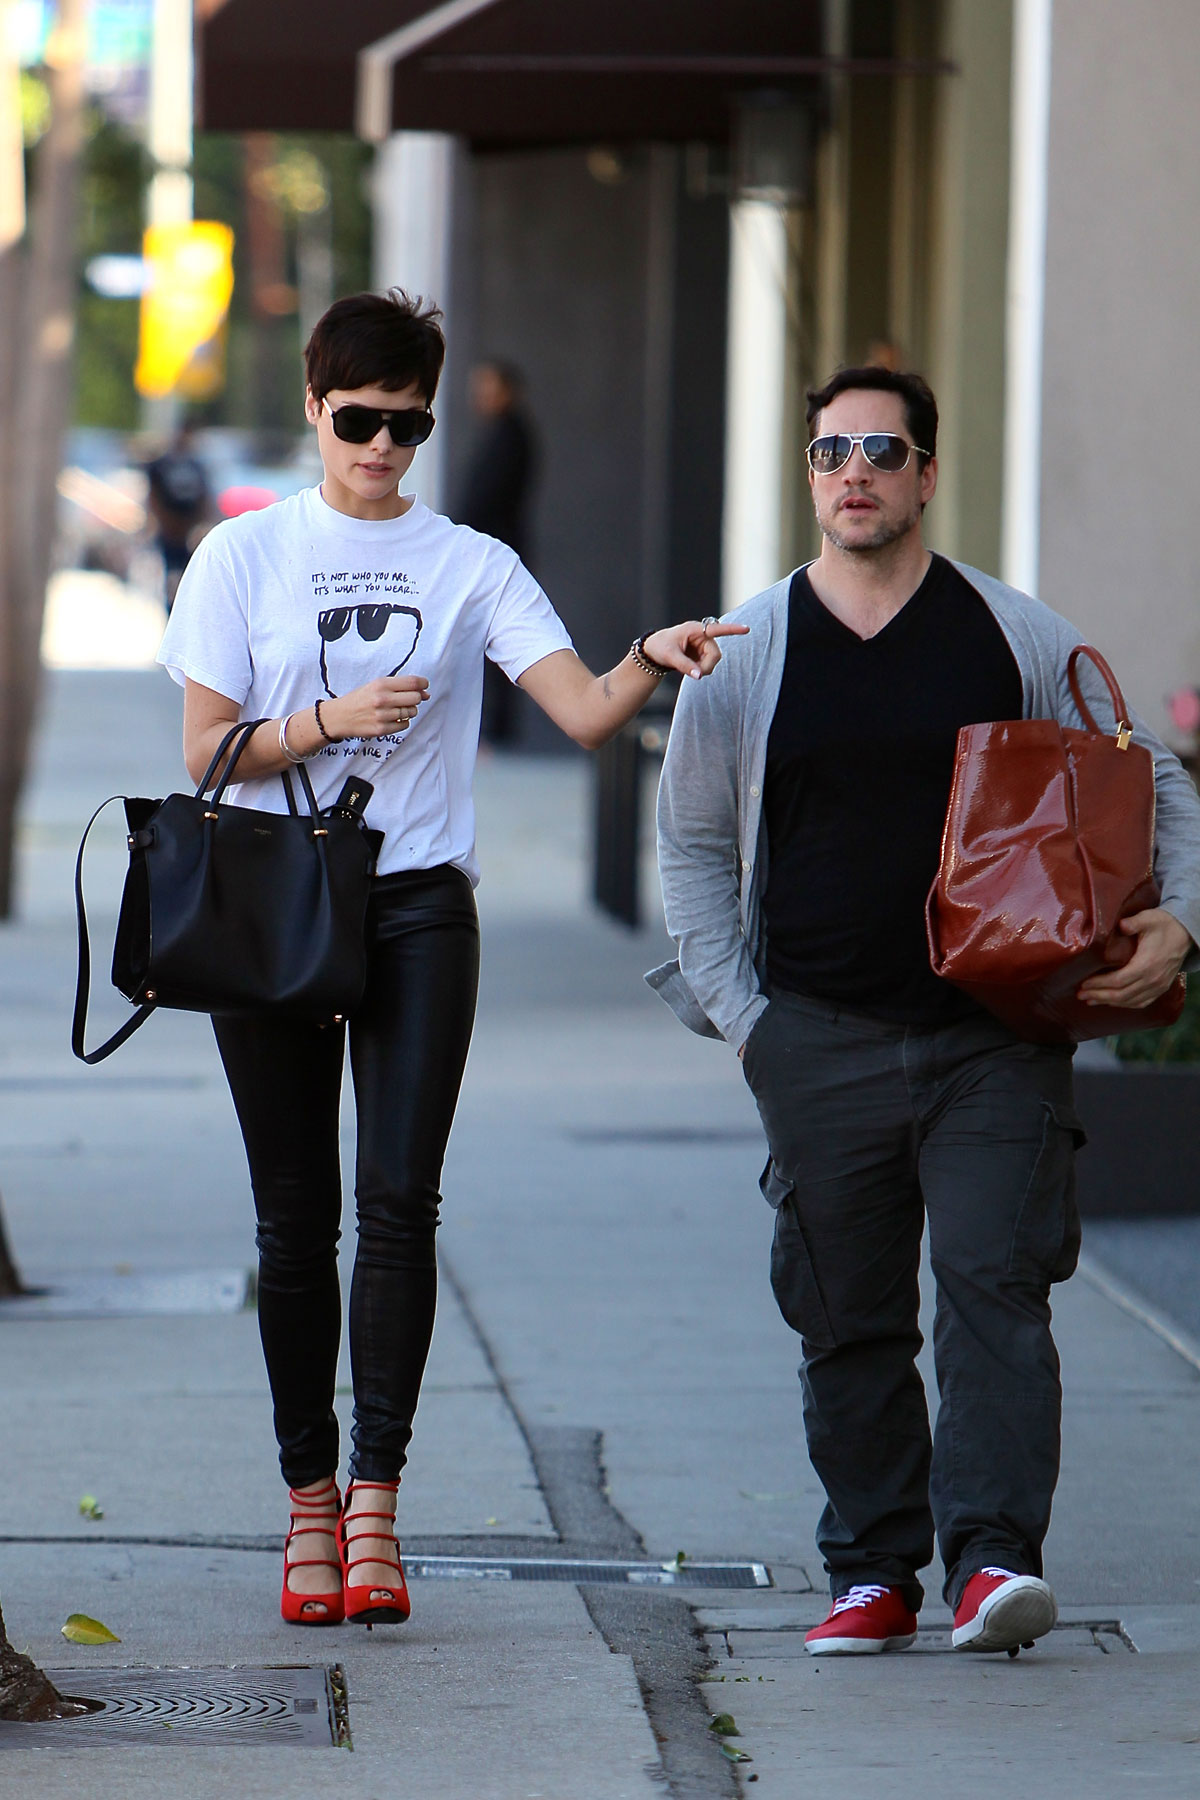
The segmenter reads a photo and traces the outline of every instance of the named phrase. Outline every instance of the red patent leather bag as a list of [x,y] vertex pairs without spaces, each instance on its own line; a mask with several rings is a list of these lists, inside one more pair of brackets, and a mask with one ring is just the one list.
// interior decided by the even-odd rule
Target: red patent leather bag
[[[1106,660],[1092,647],[1080,644],[1070,654],[1067,679],[1085,729],[1070,728],[1048,718],[973,724],[960,729],[938,876],[927,900],[926,921],[933,970],[959,986],[1026,1040],[1065,1043],[1174,1023],[1183,1007],[1185,984],[1181,976],[1152,1006],[1142,1009],[1093,1007],[1075,998],[1079,984],[1100,970],[1129,961],[1135,945],[1117,929],[1121,918],[1157,905],[1161,895],[1153,873],[1155,798],[1153,757],[1133,740],[1123,695]],[[1110,736],[1098,726],[1081,692],[1076,665],[1085,655],[1098,667],[1112,698],[1117,730]]]

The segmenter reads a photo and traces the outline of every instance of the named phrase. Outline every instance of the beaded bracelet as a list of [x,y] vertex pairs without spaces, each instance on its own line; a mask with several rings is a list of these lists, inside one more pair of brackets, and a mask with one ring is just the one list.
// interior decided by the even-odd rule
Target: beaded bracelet
[[671,673],[670,669],[655,662],[646,653],[644,647],[647,634],[641,634],[631,645],[629,654],[638,668],[657,679],[661,679]]
[[314,704],[314,717],[317,728],[323,740],[327,743],[332,744],[339,741],[330,736],[325,727],[321,717],[322,700],[317,700]]

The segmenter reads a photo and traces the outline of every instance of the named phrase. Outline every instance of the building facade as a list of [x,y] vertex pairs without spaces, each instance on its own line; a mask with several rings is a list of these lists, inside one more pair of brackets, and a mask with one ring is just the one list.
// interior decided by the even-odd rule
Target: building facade
[[803,392],[841,364],[875,357],[924,370],[941,402],[940,489],[928,517],[934,547],[1037,590],[1109,653],[1134,703],[1162,730],[1170,691],[1200,682],[1200,478],[1178,454],[1164,467],[1165,422],[1188,418],[1194,377],[1188,341],[1200,288],[1195,216],[1200,180],[1200,10],[1186,0],[1135,8],[1114,0],[825,0],[783,8],[719,0],[645,0],[594,11],[533,0],[369,1],[350,52],[306,48],[331,0],[297,0],[294,45],[264,80],[272,38],[267,0],[224,0],[203,27],[204,122],[243,128],[357,123],[379,141],[376,279],[434,291],[445,303],[451,337],[440,460],[421,479],[446,504],[469,436],[464,373],[477,356],[502,356],[522,367],[543,448],[533,561],[588,657],[604,661],[632,634],[674,614],[714,612],[793,566],[815,548],[804,466]]

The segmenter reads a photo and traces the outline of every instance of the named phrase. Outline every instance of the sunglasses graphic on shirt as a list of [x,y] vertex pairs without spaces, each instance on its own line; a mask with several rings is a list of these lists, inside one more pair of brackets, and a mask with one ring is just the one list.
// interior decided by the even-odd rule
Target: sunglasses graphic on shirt
[[[332,699],[380,675],[395,676],[411,659],[423,628],[423,617],[417,608],[396,603],[366,603],[358,605],[326,608],[318,614],[317,626],[321,641],[320,668],[325,691]],[[383,668],[371,648],[381,642],[385,653],[404,650],[399,660]],[[334,647],[343,644],[340,651]]]

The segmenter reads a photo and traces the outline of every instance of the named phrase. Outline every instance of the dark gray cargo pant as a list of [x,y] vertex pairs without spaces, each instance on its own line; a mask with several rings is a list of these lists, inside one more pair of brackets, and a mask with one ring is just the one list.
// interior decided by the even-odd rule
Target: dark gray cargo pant
[[[809,1455],[828,1497],[817,1535],[835,1597],[861,1581],[898,1586],[915,1608],[924,1595],[915,1573],[932,1560],[934,1526],[947,1575],[945,1598],[955,1607],[971,1574],[991,1564],[1038,1576],[1059,1468],[1061,1408],[1059,1363],[1050,1328],[1049,1287],[1075,1270],[1080,1234],[1074,1195],[1074,1150],[1084,1140],[1073,1104],[1071,1052],[1023,1044],[987,1015],[936,1030],[896,1026],[805,997],[778,992],[751,1032],[743,1063],[772,1151],[762,1188],[777,1210],[770,1279],[784,1318],[803,1338],[801,1377]],[[917,1370],[920,1243],[926,1216],[937,1294],[933,1345],[941,1403],[931,1444],[924,1388]]]

